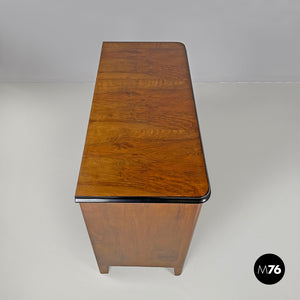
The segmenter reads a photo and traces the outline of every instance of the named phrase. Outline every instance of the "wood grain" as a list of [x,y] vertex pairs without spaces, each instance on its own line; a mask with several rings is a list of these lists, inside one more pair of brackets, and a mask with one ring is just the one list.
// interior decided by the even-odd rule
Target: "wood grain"
[[85,144],[75,198],[94,197],[155,197],[172,197],[202,197],[208,194],[209,186],[201,143],[189,71],[185,47],[180,43],[127,43],[105,42],[103,44]]
[[101,273],[108,273],[109,266],[145,266],[168,267],[174,268],[175,275],[180,275],[202,204],[148,203],[80,203],[81,208],[91,241],[99,268]]

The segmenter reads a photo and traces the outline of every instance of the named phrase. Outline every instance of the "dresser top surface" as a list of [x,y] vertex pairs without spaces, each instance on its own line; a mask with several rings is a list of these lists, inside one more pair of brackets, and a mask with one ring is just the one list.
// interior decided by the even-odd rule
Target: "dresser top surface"
[[202,148],[186,52],[184,45],[180,43],[166,42],[103,42],[102,49],[86,138],[75,197],[77,202],[181,202],[196,203],[203,202],[208,199],[210,191]]

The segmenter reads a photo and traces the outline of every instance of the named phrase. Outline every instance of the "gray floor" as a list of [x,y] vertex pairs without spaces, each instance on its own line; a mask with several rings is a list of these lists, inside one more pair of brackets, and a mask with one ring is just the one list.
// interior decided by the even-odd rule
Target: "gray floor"
[[[63,84],[0,84],[0,186],[1,190],[0,213],[0,299],[6,300],[63,299],[127,299],[299,299],[300,257],[299,227],[300,191],[300,84],[194,84],[200,125],[212,189],[212,197],[203,207],[182,275],[175,278],[171,269],[157,268],[111,267],[109,275],[99,275],[79,206],[74,203],[74,195],[90,108],[93,88],[93,83]],[[278,254],[285,262],[286,274],[280,282],[272,286],[266,286],[257,281],[253,273],[254,262],[261,255],[268,252]]]

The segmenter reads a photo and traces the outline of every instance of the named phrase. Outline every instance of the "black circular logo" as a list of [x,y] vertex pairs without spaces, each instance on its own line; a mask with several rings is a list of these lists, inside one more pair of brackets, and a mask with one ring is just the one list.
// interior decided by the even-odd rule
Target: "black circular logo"
[[268,253],[261,256],[256,260],[254,267],[254,273],[257,279],[261,282],[265,284],[271,285],[276,283],[280,281],[283,277],[285,272],[285,266],[281,258],[277,255]]

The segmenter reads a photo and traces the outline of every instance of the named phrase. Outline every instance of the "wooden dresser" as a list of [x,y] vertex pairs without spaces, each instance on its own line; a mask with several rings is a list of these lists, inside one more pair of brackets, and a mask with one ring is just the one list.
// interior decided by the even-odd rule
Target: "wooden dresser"
[[210,197],[210,190],[199,130],[185,46],[181,43],[171,42],[104,42],[103,44],[96,83],[75,198],[80,205],[99,268],[101,273],[107,273],[110,266],[144,266],[173,267],[176,275],[180,275],[202,204]]

